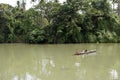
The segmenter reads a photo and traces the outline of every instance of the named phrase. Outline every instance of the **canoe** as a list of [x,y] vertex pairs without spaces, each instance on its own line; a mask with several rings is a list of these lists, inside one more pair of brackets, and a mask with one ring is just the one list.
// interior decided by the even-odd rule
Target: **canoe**
[[81,52],[77,52],[73,55],[81,55],[86,54],[95,53],[97,51],[95,50],[89,50],[91,51]]

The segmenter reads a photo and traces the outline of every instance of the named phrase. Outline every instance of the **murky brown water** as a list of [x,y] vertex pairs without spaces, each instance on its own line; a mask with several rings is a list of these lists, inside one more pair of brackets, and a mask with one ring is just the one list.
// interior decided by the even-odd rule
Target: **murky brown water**
[[[20,44],[0,44],[0,80],[119,80],[120,78],[120,44],[69,44],[45,45],[38,45]],[[98,50],[96,54],[85,55],[75,56],[73,54],[75,53],[76,49],[80,50],[85,49],[90,49],[88,50],[94,49]]]

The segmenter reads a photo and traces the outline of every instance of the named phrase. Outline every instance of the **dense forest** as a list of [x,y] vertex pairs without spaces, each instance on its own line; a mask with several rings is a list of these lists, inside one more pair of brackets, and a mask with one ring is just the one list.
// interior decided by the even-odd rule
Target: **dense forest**
[[[1,3],[0,6],[0,42],[3,43],[15,43],[19,42],[26,43],[99,43],[116,42],[120,42],[120,19],[118,15],[114,12],[111,5],[108,0],[68,0],[62,4],[57,0],[49,0],[51,1],[40,0],[38,4],[31,8],[27,10],[25,10],[25,4],[24,2],[22,3],[19,1],[16,2],[17,6],[16,7],[12,7],[11,5]],[[33,2],[36,0],[32,0]]]

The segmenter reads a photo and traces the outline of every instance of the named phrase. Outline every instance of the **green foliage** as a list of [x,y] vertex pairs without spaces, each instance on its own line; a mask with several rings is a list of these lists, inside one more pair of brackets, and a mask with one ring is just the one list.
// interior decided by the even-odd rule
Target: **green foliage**
[[8,43],[12,43],[15,42],[16,39],[14,34],[9,34],[7,40]]
[[33,30],[27,34],[26,38],[26,42],[31,43],[41,43],[45,42],[45,35],[44,37],[45,31],[43,29],[39,29],[37,28]]
[[3,43],[4,41],[4,36],[2,35],[0,35],[0,43]]
[[[120,42],[120,21],[119,17],[115,14],[114,15],[112,9],[108,1],[106,0],[69,0],[61,5],[58,1],[59,0],[50,1],[40,0],[39,4],[34,6],[36,7],[25,11],[21,8],[20,9],[20,4],[17,0],[17,7],[13,7],[9,5],[5,4],[0,4],[0,9],[4,9],[4,11],[0,13],[0,42],[10,42],[8,43],[17,42],[36,43],[75,43],[104,42]],[[35,0],[31,0],[34,1],[35,3]]]

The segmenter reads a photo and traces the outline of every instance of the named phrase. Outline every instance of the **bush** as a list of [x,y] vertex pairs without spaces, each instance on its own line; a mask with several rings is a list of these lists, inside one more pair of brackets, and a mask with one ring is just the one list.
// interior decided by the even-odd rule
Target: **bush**
[[4,41],[4,36],[2,35],[0,35],[0,43],[3,43]]
[[45,35],[44,37],[45,31],[43,29],[39,29],[37,28],[29,32],[28,33],[26,36],[26,42],[31,43],[43,43],[45,40]]
[[16,41],[16,38],[14,34],[9,34],[8,37],[7,41],[8,43],[12,43]]

